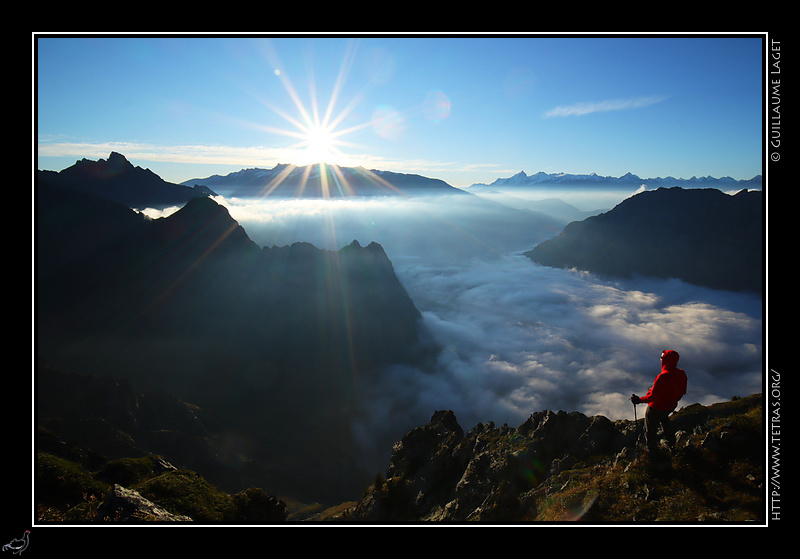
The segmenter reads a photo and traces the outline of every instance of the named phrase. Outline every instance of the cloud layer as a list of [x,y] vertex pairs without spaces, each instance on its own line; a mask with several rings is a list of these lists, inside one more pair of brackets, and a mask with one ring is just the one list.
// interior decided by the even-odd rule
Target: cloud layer
[[458,201],[377,199],[358,201],[224,201],[255,242],[266,246],[306,240],[324,248],[339,248],[357,238],[362,244],[375,240],[384,246],[399,277],[423,315],[424,327],[443,349],[432,372],[397,366],[385,372],[381,383],[366,388],[364,404],[370,412],[356,428],[363,437],[399,438],[408,429],[427,421],[436,409],[452,409],[467,429],[479,421],[520,425],[533,411],[552,409],[604,415],[612,419],[633,418],[630,393],[645,394],[658,371],[661,350],[676,349],[689,376],[689,391],[681,404],[710,403],[760,391],[762,367],[762,300],[751,295],[713,291],[674,280],[605,281],[586,273],[538,266],[520,254],[558,232],[558,227],[544,214],[515,210],[471,196]]

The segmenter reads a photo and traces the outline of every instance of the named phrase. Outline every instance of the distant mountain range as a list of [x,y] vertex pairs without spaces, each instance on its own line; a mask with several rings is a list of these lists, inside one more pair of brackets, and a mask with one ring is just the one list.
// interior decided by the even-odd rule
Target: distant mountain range
[[685,188],[756,189],[762,188],[762,175],[757,175],[747,180],[737,180],[730,177],[716,178],[709,176],[686,179],[673,177],[641,178],[629,172],[619,177],[602,176],[595,173],[587,174],[552,173],[538,172],[532,175],[527,175],[523,170],[509,178],[499,178],[490,184],[478,183],[471,185],[469,189],[481,190],[514,187],[558,186],[583,187],[603,186],[608,187],[630,187],[637,188],[645,184],[648,188],[669,187],[677,186]]
[[463,190],[454,187],[441,180],[418,175],[366,169],[362,167],[344,167],[328,165],[309,165],[300,167],[286,164],[280,164],[271,169],[253,168],[240,170],[223,176],[219,175],[188,180],[180,183],[185,186],[212,189],[221,195],[248,198],[269,196],[273,197],[310,198],[336,198],[354,196],[412,196],[454,194],[464,194]]
[[525,254],[537,263],[553,267],[575,268],[615,277],[647,276],[681,279],[688,282],[718,289],[762,292],[765,271],[764,248],[763,192],[755,190],[729,195],[717,189],[685,189],[673,187],[643,192],[625,200],[607,212],[568,224],[559,235],[538,245]]

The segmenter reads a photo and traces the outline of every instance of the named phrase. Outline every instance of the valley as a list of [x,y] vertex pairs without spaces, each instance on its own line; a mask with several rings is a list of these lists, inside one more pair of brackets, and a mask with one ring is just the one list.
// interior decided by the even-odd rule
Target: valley
[[[354,498],[387,463],[393,443],[440,409],[452,409],[464,426],[489,421],[519,425],[533,412],[551,408],[628,420],[632,412],[626,396],[652,382],[653,360],[666,346],[680,347],[692,376],[687,401],[708,404],[761,390],[762,302],[759,293],[713,289],[672,278],[602,277],[581,270],[535,264],[524,253],[558,236],[582,210],[561,203],[511,207],[495,198],[465,192],[408,196],[365,196],[322,200],[287,197],[229,198],[204,184],[183,193],[210,192],[188,200],[165,218],[151,219],[125,205],[67,188],[42,174],[37,193],[37,361],[54,369],[128,380],[140,389],[162,391],[199,408],[208,428],[201,455],[218,456],[205,466],[210,479],[233,491],[256,485],[303,501],[335,504]],[[650,196],[627,191],[620,199]]]

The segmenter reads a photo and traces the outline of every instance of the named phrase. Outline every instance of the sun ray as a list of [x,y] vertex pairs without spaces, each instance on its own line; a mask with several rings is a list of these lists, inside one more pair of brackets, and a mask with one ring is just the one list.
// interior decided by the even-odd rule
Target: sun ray
[[[359,41],[348,42],[338,67],[331,76],[333,80],[329,96],[320,95],[320,80],[310,55],[305,60],[304,95],[300,95],[299,81],[295,82],[269,40],[265,40],[262,45],[266,63],[285,91],[288,103],[281,107],[274,90],[267,88],[257,97],[271,113],[284,121],[286,125],[254,122],[250,125],[268,134],[280,136],[293,140],[280,147],[285,159],[275,163],[292,164],[281,170],[262,190],[262,196],[269,196],[276,192],[286,191],[290,180],[295,186],[295,196],[304,196],[308,186],[315,190],[312,195],[326,199],[334,197],[347,197],[355,195],[357,187],[370,185],[392,195],[407,195],[402,190],[383,177],[364,168],[364,163],[356,154],[365,147],[352,141],[353,135],[361,131],[376,128],[376,115],[374,110],[366,121],[354,121],[353,117],[377,82],[370,80],[345,97],[345,87],[355,62],[359,47]],[[394,122],[389,117],[386,123],[378,122],[388,131]],[[356,168],[353,173],[345,173],[340,167]]]
[[323,121],[324,125],[334,129],[336,126],[352,109],[363,96],[361,93],[355,97],[348,106],[347,114],[342,110],[332,124],[330,121],[334,107],[338,101],[339,95],[349,73],[356,55],[357,50],[357,43],[350,42],[341,64],[332,93],[331,94]]
[[293,165],[288,165],[283,169],[282,169],[278,176],[273,178],[262,190],[260,194],[262,196],[268,196],[282,183],[286,180],[290,174],[297,168]]
[[289,114],[286,109],[281,109],[270,99],[262,99],[262,103],[276,115],[282,118],[289,125],[285,127],[263,125],[257,127],[266,132],[298,140],[286,149],[297,152],[297,156],[292,163],[299,165],[324,163],[331,164],[341,164],[348,156],[343,152],[343,148],[356,147],[353,143],[345,141],[343,137],[372,126],[370,121],[342,128],[338,128],[362,101],[371,84],[367,84],[350,99],[343,108],[339,108],[345,85],[355,61],[358,50],[358,41],[348,42],[333,83],[332,90],[323,107],[319,93],[318,81],[310,58],[306,67],[308,90],[307,102],[303,100],[293,80],[270,41],[264,41],[261,48],[267,60],[290,100],[296,115]]

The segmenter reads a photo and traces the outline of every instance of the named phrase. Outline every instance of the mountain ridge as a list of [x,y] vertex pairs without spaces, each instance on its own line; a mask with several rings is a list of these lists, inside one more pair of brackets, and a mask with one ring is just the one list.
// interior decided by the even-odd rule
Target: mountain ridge
[[203,187],[193,187],[167,182],[150,170],[138,166],[134,166],[119,152],[111,152],[108,159],[91,160],[84,158],[59,172],[41,170],[37,171],[36,181],[41,183],[46,182],[62,188],[91,195],[136,209],[155,208],[163,208],[183,204],[195,197],[213,196],[215,192]]
[[250,168],[232,172],[226,175],[214,175],[204,178],[191,179],[181,182],[183,186],[206,187],[226,196],[241,197],[261,197],[266,196],[300,198],[335,198],[355,196],[420,196],[430,194],[466,194],[463,190],[452,186],[440,179],[426,177],[419,175],[367,169],[363,167],[345,167],[323,164],[300,166],[288,164],[278,164],[272,169]]
[[[299,493],[314,492],[332,499],[363,483],[359,450],[349,430],[351,419],[361,411],[361,390],[395,364],[421,365],[432,350],[419,325],[421,315],[400,281],[384,249],[375,242],[363,247],[356,241],[337,250],[324,250],[307,243],[259,248],[224,208],[208,197],[196,197],[168,217],[151,219],[123,205],[41,181],[36,184],[36,349],[38,362],[85,373],[132,379],[148,390],[166,390],[214,411],[233,437],[248,441],[244,462],[266,464],[259,475]],[[321,472],[311,483],[301,477],[293,463],[300,459]],[[285,428],[264,430],[258,426],[282,424]]]
[[574,268],[616,277],[648,276],[681,279],[690,283],[724,290],[763,292],[764,271],[763,220],[763,195],[761,191],[743,191],[732,196],[714,188],[690,189],[672,187],[643,192],[630,197],[607,212],[568,224],[557,236],[541,243],[524,254],[534,262],[551,267]]
[[595,173],[585,174],[555,173],[547,173],[540,171],[532,175],[527,175],[523,170],[510,177],[499,178],[489,184],[483,183],[474,183],[468,189],[482,190],[501,187],[546,186],[620,186],[637,188],[644,185],[650,188],[680,186],[684,187],[745,188],[762,188],[762,175],[756,175],[749,179],[734,179],[728,176],[719,178],[709,176],[685,178],[666,177],[642,178],[630,172],[619,177],[607,176],[602,176]]

